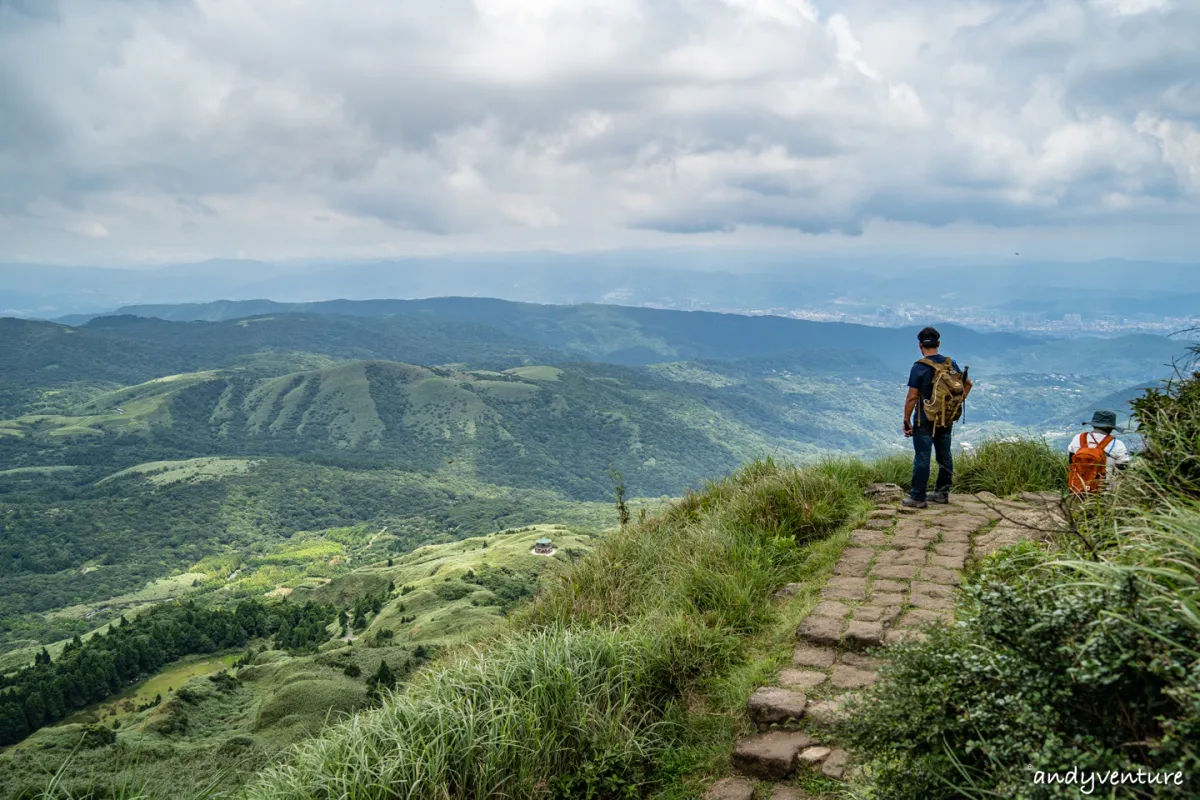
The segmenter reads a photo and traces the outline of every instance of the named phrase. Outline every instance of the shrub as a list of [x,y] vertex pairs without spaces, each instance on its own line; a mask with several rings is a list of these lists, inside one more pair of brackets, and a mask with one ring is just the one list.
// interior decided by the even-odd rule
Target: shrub
[[760,475],[731,498],[730,513],[734,524],[755,529],[766,535],[790,537],[800,542],[826,535],[844,523],[852,510],[862,499],[861,488],[865,480],[846,480],[845,472],[858,472],[854,466],[856,462],[840,462],[830,461],[809,469],[787,468]]
[[[1200,692],[1194,653],[1200,652],[1200,630],[1144,601],[1138,587],[1125,580],[1077,580],[1072,565],[1053,563],[1029,544],[996,554],[966,589],[958,627],[933,629],[927,642],[898,648],[842,732],[864,758],[871,777],[869,795],[876,799],[984,797],[1036,798],[1048,796],[1046,786],[1034,784],[1034,772],[1138,770],[1195,774],[1200,762]],[[1129,796],[1195,796],[1195,786],[1171,787],[1125,786]]]
[[1020,440],[1016,441],[989,441],[982,444],[976,452],[958,457],[955,464],[955,491],[974,493],[987,491],[1001,497],[1013,495],[1027,491],[1052,491],[1065,492],[1067,488],[1067,453],[1054,451],[1043,440]]
[[1184,380],[1167,384],[1163,389],[1151,389],[1132,403],[1134,413],[1144,444],[1141,460],[1154,485],[1170,492],[1200,499],[1200,371]]
[[447,582],[435,585],[432,590],[440,599],[447,601],[454,601],[463,598],[475,590],[472,587],[460,581],[454,580],[447,578]]
[[83,749],[91,749],[108,746],[116,742],[117,736],[114,730],[98,725],[88,725],[84,730],[80,745]]

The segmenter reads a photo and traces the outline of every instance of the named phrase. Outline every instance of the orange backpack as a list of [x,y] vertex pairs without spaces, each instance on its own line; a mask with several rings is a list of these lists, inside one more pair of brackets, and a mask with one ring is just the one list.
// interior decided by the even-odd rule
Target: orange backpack
[[1068,481],[1071,492],[1075,494],[1089,494],[1098,492],[1103,488],[1106,476],[1107,456],[1105,449],[1114,441],[1112,435],[1106,435],[1096,446],[1089,443],[1090,434],[1085,432],[1080,437],[1080,448],[1073,454],[1069,467]]

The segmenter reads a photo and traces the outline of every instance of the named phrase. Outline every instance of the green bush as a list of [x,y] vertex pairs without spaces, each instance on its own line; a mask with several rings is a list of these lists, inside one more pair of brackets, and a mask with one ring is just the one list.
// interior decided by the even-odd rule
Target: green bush
[[1145,445],[1140,459],[1145,470],[1155,486],[1168,492],[1200,499],[1200,372],[1195,372],[1187,379],[1169,384],[1162,389],[1151,389],[1132,403],[1134,414]]
[[[1130,771],[1181,772],[1195,780],[1200,759],[1200,687],[1193,653],[1200,651],[1200,631],[1142,605],[1138,593],[1122,582],[1076,581],[1066,566],[1052,565],[1030,545],[998,554],[966,589],[958,627],[933,629],[926,643],[895,648],[877,683],[844,726],[843,733],[867,764],[869,797],[884,800],[978,797],[1035,798],[1078,795],[1078,790],[1035,784],[1035,773]],[[1127,797],[1194,797],[1198,787],[1186,780],[1184,786],[1124,786]],[[1176,645],[1168,649],[1144,635],[1149,628]]]
[[790,537],[800,542],[826,535],[845,522],[853,508],[862,502],[862,481],[846,479],[846,472],[856,472],[853,461],[829,461],[808,469],[782,468],[771,474],[764,474],[733,497],[729,511],[734,523],[769,535]]
[[1065,492],[1067,488],[1067,453],[1054,451],[1043,440],[1018,440],[1014,441],[989,441],[984,443],[973,453],[963,455],[956,459],[954,481],[955,491],[970,493],[989,492],[1001,497],[1009,496],[1028,491],[1052,491]]
[[447,577],[446,582],[437,584],[433,588],[433,592],[441,599],[448,602],[460,599],[475,591],[475,588],[460,581],[448,579]]

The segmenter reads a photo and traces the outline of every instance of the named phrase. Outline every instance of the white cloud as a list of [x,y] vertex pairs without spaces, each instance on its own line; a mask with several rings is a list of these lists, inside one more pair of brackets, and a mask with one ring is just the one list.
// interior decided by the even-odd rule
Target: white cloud
[[1152,12],[1166,11],[1170,6],[1170,0],[1094,0],[1095,5],[1116,15],[1129,16]]
[[114,260],[187,254],[334,255],[524,246],[579,248],[722,239],[818,246],[962,247],[951,228],[1028,231],[1066,255],[1085,238],[1127,227],[1126,245],[1189,250],[1200,222],[1200,98],[1200,4],[1147,0],[1063,0],[1051,4],[1001,0],[829,0],[447,0],[441,3],[293,0],[129,0],[118,5],[72,0],[0,0],[0,260],[40,252],[48,259]]

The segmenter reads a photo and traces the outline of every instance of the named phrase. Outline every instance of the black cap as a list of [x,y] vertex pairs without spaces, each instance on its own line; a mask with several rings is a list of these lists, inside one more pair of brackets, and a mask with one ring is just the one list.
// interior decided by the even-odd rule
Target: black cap
[[928,348],[937,347],[940,343],[940,333],[934,327],[926,327],[919,332],[917,336],[919,343],[923,346]]

